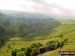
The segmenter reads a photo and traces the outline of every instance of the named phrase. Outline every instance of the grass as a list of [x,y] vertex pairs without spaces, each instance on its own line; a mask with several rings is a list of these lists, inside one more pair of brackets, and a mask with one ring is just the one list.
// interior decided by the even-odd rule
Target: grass
[[[64,24],[65,22],[65,25],[60,25],[59,27],[55,28],[57,31],[52,33],[51,35],[54,35],[54,36],[58,34],[59,36],[60,33],[64,33],[71,32],[65,35],[64,36],[63,38],[68,38],[69,40],[69,42],[73,42],[74,43],[70,43],[66,45],[61,49],[64,50],[69,50],[70,48],[71,51],[75,51],[75,25],[71,25],[74,24],[75,24],[74,20],[73,22],[71,21],[67,22],[67,20],[63,21],[65,20],[62,21],[61,19],[61,23]],[[54,51],[51,51],[43,54],[37,55],[40,56],[59,56],[59,55],[56,51],[55,49]],[[59,38],[58,40],[60,40]],[[67,24],[69,25],[66,25]],[[53,33],[54,33],[55,34],[53,34]],[[62,39],[62,40],[63,40],[64,39]]]
[[[3,52],[4,54],[5,55],[1,54],[0,55],[1,56],[5,56],[7,54],[8,55],[9,53],[9,56],[11,56],[11,50],[14,49],[19,49],[20,50],[22,48],[28,47],[29,46],[33,43],[42,43],[43,45],[48,41],[53,40],[57,40],[61,41],[66,38],[70,39],[69,40],[69,42],[73,42],[74,43],[70,43],[66,45],[61,49],[65,49],[64,50],[70,49],[74,51],[75,51],[75,43],[74,45],[75,41],[75,24],[74,26],[75,22],[74,20],[70,20],[66,19],[68,20],[64,19],[66,20],[62,19],[63,20],[57,19],[59,21],[63,24],[58,26],[59,27],[54,28],[54,31],[50,33],[46,36],[44,37],[47,38],[51,38],[49,39],[40,40],[30,41],[8,41],[1,49],[0,47],[0,52]],[[37,56],[58,56],[59,55],[58,52],[57,53],[55,49],[54,51],[50,51],[39,55]],[[15,38],[11,38],[11,40],[23,40],[23,38],[19,37],[13,37]],[[63,38],[57,37],[59,38],[53,38],[56,36],[61,35],[59,34],[64,34],[64,37]],[[39,36],[39,37],[38,36],[37,38],[35,34],[35,39],[40,39],[40,38],[42,39],[44,38]],[[8,49],[8,44],[9,46],[10,44],[12,49]],[[7,51],[8,50],[8,53],[6,53]]]
[[[65,37],[69,38],[69,41],[73,41],[73,43],[70,43],[64,46],[63,46],[62,50],[68,50],[75,51],[75,32],[72,32],[72,33],[65,35],[64,38],[67,38]],[[55,49],[54,51],[50,51],[46,53],[38,55],[39,56],[59,56],[58,51],[57,53]],[[60,40],[59,38],[58,40]]]

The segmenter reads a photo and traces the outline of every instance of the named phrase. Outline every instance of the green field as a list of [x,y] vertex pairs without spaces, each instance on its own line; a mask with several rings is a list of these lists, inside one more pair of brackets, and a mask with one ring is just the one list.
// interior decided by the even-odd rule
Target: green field
[[[11,52],[13,49],[17,49],[20,50],[21,48],[26,48],[26,47],[29,47],[30,45],[34,43],[41,43],[41,44],[45,45],[48,41],[51,41],[51,40],[59,40],[61,42],[62,41],[66,38],[68,38],[69,40],[68,40],[68,44],[67,45],[65,45],[62,47],[62,51],[64,49],[64,50],[67,50],[69,49],[73,51],[75,51],[75,20],[72,20],[71,19],[69,20],[69,19],[57,19],[62,24],[54,28],[52,32],[49,32],[49,29],[45,31],[43,31],[44,32],[43,36],[40,35],[40,33],[42,33],[42,32],[39,32],[39,34],[36,33],[32,34],[33,35],[27,36],[24,38],[23,37],[13,37],[13,38],[10,38],[10,40],[12,40],[12,41],[8,41],[0,48],[0,56],[6,56],[7,55],[8,56],[8,55],[11,56]],[[39,54],[38,56],[57,56],[59,55],[58,52],[56,52],[56,50],[49,51],[42,54]],[[14,40],[28,40],[28,37],[29,37],[29,40],[31,39],[32,41],[14,41]],[[60,34],[63,34],[63,38],[61,38],[59,37]],[[8,45],[10,45],[11,46],[11,49],[8,49]],[[46,35],[45,37],[43,37],[45,33]],[[47,35],[47,33],[49,34]],[[31,39],[33,37],[33,39]],[[33,39],[35,39],[34,41]],[[32,36],[30,37],[30,36]],[[39,35],[39,36],[38,36]],[[58,48],[59,49],[59,48]]]

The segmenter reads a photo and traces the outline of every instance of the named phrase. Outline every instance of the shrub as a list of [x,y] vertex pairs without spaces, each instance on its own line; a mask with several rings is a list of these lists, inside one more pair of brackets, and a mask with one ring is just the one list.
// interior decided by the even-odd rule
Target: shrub
[[54,43],[54,41],[48,41],[46,44],[46,45]]
[[25,49],[25,52],[26,56],[30,56],[30,54],[32,50],[29,46],[28,48]]
[[18,51],[17,56],[27,56],[23,53],[25,52],[19,52]]
[[21,51],[25,51],[25,48],[21,48]]
[[58,40],[54,41],[48,41],[46,44],[47,49],[52,50],[54,50],[58,48],[63,46],[65,44],[63,42],[59,42]]
[[47,49],[50,50],[55,50],[56,49],[56,45],[54,44],[49,44],[48,46],[47,44]]
[[40,55],[40,53],[39,49],[35,48],[33,48],[31,54],[31,56],[37,56],[39,53]]
[[43,44],[39,43],[34,44],[34,42],[31,46],[31,48],[38,48],[42,46],[42,45]]
[[67,44],[68,40],[68,38],[65,38],[63,42],[66,44]]
[[11,47],[12,46],[8,45],[8,49],[11,49]]
[[11,54],[12,56],[16,56],[17,52],[17,49],[16,49],[12,51]]
[[39,48],[40,50],[40,54],[44,53],[46,51],[46,47],[45,48],[44,46]]
[[60,34],[60,38],[63,38],[64,35],[62,34]]
[[38,43],[37,46],[39,47],[44,46],[40,43]]

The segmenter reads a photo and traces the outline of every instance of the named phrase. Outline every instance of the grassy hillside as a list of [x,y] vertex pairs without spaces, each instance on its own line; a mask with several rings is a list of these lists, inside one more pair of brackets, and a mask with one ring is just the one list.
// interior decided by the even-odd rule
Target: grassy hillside
[[[36,33],[32,34],[26,37],[28,41],[21,41],[26,38],[21,38],[21,37],[13,37],[13,38],[10,38],[10,40],[12,40],[12,41],[8,41],[3,47],[0,48],[0,52],[3,52],[1,55],[2,56],[8,55],[11,56],[11,52],[13,49],[17,49],[20,50],[21,48],[25,48],[31,46],[33,43],[40,43],[44,45],[49,41],[55,40],[55,41],[57,40],[61,42],[62,41],[66,38],[68,39],[68,44],[66,44],[62,47],[62,49],[67,50],[68,49],[72,50],[72,51],[75,51],[75,44],[74,43],[75,43],[75,20],[63,19],[60,20],[60,19],[57,19],[62,24],[54,28],[53,28],[54,31],[48,32],[48,31],[43,31],[44,32],[44,34],[47,34],[48,33],[48,35],[42,35],[41,37],[40,33],[42,33],[40,30],[39,34]],[[38,56],[58,56],[59,55],[58,52],[56,52],[56,50],[49,51],[42,54],[39,54]],[[33,37],[33,39],[31,39],[32,41],[29,41],[30,39],[28,40],[28,38],[27,37],[30,37],[31,38]],[[60,35],[63,34],[63,37],[61,38]],[[9,45],[11,46],[11,49],[8,48]],[[42,37],[42,36],[45,36],[45,38]],[[37,40],[33,40],[33,39],[37,39]],[[17,41],[17,40],[20,40],[20,41]],[[42,38],[41,40],[40,38]],[[39,36],[38,35],[39,35]],[[31,36],[31,37],[30,36]],[[38,39],[39,38],[39,39]],[[16,40],[16,41],[15,40]],[[58,48],[59,49],[59,48]]]
[[30,13],[18,12],[13,12],[9,11],[11,12],[0,12],[0,45],[2,45],[8,40],[10,39],[8,38],[17,37],[22,37],[26,40],[27,40],[31,39],[29,40],[33,39],[31,40],[36,39],[40,39],[45,38],[48,34],[49,33],[53,31],[53,27],[54,28],[61,24],[62,23],[60,23],[56,20],[51,18],[50,19],[48,15],[34,13]]
[[[51,18],[50,19],[47,15],[37,14],[26,13],[18,12],[14,13],[16,12],[12,13],[6,13],[8,14],[4,13],[0,13],[0,27],[6,31],[11,33],[15,35],[13,36],[22,36],[20,37],[25,36],[29,34],[32,34],[33,33],[42,31],[51,29],[51,30],[56,27],[60,24],[59,22]],[[31,16],[31,17],[30,18],[30,16]],[[42,18],[43,17],[45,18]]]
[[[60,34],[60,33],[64,34],[64,36],[62,39],[63,40],[63,38],[67,38],[69,39],[69,43],[67,45],[63,46],[62,50],[68,50],[75,51],[75,27],[74,23],[75,25],[75,20],[69,20],[61,19],[63,20],[57,19],[64,25],[61,25],[55,29],[58,30],[50,35],[55,35],[55,36]],[[59,56],[59,54],[60,53],[56,52],[56,50],[48,52],[47,52],[43,54],[37,55],[40,56]],[[58,38],[57,39],[61,41],[62,40]],[[56,39],[55,38],[55,40],[56,40]],[[72,43],[71,44],[71,42],[72,42]]]
[[[70,39],[68,40],[73,42],[74,43],[70,43],[66,45],[61,49],[64,50],[70,50],[75,51],[75,32],[72,32],[72,33],[65,35],[64,38],[66,38],[66,37]],[[37,55],[40,56],[59,56],[58,51],[57,53],[55,49],[54,51],[47,52],[43,54]],[[59,40],[60,40],[60,39],[59,38]]]

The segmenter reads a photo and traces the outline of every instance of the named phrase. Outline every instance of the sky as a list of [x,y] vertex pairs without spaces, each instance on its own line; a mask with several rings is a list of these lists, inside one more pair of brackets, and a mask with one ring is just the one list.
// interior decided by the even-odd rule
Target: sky
[[74,16],[75,16],[75,0],[0,0],[0,9],[3,10],[11,10],[18,11],[31,12],[39,13],[50,14],[61,15]]

